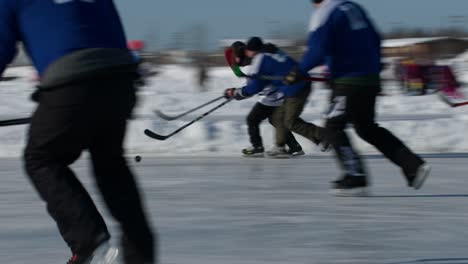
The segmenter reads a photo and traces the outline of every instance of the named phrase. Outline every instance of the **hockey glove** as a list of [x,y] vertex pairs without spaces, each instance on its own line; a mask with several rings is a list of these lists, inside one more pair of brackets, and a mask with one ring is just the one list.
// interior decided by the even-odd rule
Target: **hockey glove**
[[290,85],[298,82],[304,79],[305,77],[299,69],[298,67],[294,67],[285,77],[283,81],[286,85]]
[[242,88],[229,88],[224,91],[224,97],[227,99],[244,100],[242,99],[248,98],[242,94]]

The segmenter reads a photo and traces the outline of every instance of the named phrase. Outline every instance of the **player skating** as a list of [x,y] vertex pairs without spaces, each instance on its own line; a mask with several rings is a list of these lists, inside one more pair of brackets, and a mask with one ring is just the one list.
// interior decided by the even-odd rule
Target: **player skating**
[[401,168],[409,186],[419,190],[429,173],[430,167],[407,147],[395,136],[386,129],[378,125],[375,121],[375,105],[376,97],[381,90],[381,86],[379,73],[381,69],[380,37],[364,10],[357,4],[350,1],[340,0],[311,0],[317,9],[311,18],[308,49],[301,62],[299,67],[290,72],[286,77],[286,83],[296,83],[311,69],[324,63],[328,66],[330,73],[332,93],[330,100],[330,107],[327,114],[326,127],[329,132],[324,133],[325,140],[331,143],[334,147],[335,153],[344,171],[343,176],[333,183],[333,188],[341,195],[366,195],[368,183],[368,177],[361,158],[352,146],[344,130],[348,123],[352,124],[358,135],[366,141],[373,145],[389,159]]
[[89,150],[93,170],[97,185],[111,213],[120,225],[122,232],[121,242],[125,264],[150,264],[156,262],[153,233],[146,217],[137,184],[124,158],[122,145],[126,130],[126,125],[136,101],[134,83],[137,65],[126,47],[126,38],[116,9],[112,0],[86,1],[1,0],[0,6],[0,75],[15,56],[17,43],[22,42],[41,78],[40,87],[34,97],[39,104],[31,120],[27,146],[24,153],[25,169],[32,183],[46,204],[48,213],[56,222],[61,235],[73,253],[67,264],[88,264],[92,260],[104,264],[114,263],[118,251],[108,245],[110,234],[106,225],[90,196],[69,166],[78,159],[83,150]]
[[[260,131],[260,123],[267,119],[268,119],[271,124],[274,111],[283,103],[284,95],[277,87],[271,85],[266,87],[258,94],[262,97],[252,108],[247,117],[247,122],[249,138],[252,146],[242,150],[243,155],[246,157],[263,157],[265,152],[263,142]],[[231,46],[235,61],[238,66],[247,66],[251,60],[246,55],[246,46],[244,42],[236,41]],[[286,144],[288,147],[288,154],[291,156],[299,156],[305,154],[301,146],[297,141],[292,133],[289,131],[286,136]],[[263,52],[276,52],[277,48],[271,44],[258,46]]]
[[[229,88],[225,90],[225,97],[241,100],[254,95],[262,91],[267,87],[272,87],[284,95],[284,100],[282,105],[275,109],[271,118],[272,123],[275,128],[276,136],[274,148],[267,154],[275,157],[286,157],[290,156],[285,146],[288,140],[288,134],[291,131],[299,134],[307,138],[317,144],[321,144],[323,129],[311,123],[307,123],[299,117],[303,110],[304,106],[311,91],[311,83],[308,81],[301,81],[292,85],[284,85],[280,79],[276,80],[267,80],[261,76],[281,76],[286,74],[296,65],[295,61],[273,45],[264,45],[263,41],[257,37],[252,37],[248,42],[245,49],[245,58],[240,58],[240,63],[244,65],[250,65],[250,81],[246,86],[239,88]],[[325,143],[325,149],[327,148]]]

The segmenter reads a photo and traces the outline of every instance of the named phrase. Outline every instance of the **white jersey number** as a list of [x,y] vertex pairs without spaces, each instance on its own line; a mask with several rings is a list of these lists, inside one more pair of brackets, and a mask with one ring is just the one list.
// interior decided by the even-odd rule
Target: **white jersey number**
[[270,54],[268,53],[264,55],[268,56],[281,63],[285,62],[287,59],[286,55],[280,54]]
[[343,11],[346,15],[349,21],[352,30],[358,30],[368,28],[368,24],[366,20],[364,18],[361,10],[360,10],[353,5],[348,3],[343,5],[339,7],[341,11]]

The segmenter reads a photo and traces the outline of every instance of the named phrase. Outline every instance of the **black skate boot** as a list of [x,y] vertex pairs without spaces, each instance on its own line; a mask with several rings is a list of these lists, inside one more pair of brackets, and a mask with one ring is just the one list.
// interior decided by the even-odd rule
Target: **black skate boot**
[[295,148],[290,148],[287,152],[293,157],[305,155],[305,153],[302,148],[303,147],[299,146]]
[[[154,258],[158,258],[157,257],[153,255],[149,256],[144,256],[143,252],[140,250],[138,250],[136,246],[129,241],[127,237],[124,234],[121,239],[120,245],[122,250],[122,255],[123,263],[126,264],[151,264],[158,263],[157,259]],[[150,247],[154,246],[151,243]]]
[[368,196],[368,188],[367,178],[364,176],[355,176],[347,175],[342,178],[332,182],[332,192],[337,196],[355,196],[357,197]]
[[243,149],[242,152],[244,157],[264,157],[264,149],[261,145],[260,147],[251,147]]
[[315,144],[319,147],[320,147],[321,152],[328,152],[332,150],[333,148],[333,146],[329,143],[325,141],[314,138],[313,140],[312,140],[314,144]]
[[404,173],[407,178],[408,182],[408,186],[412,187],[417,190],[418,189],[420,189],[429,175],[431,168],[427,163],[423,163],[417,167],[416,171],[408,173]]
[[285,147],[282,147],[274,146],[272,149],[266,152],[269,158],[284,159],[291,158],[291,154],[286,151]]
[[332,144],[326,140],[325,139],[324,135],[327,133],[325,128],[318,127],[317,126],[314,134],[316,135],[310,140],[314,141],[312,142],[321,148],[319,149],[323,152],[328,152],[332,150],[333,148]]
[[110,236],[107,234],[100,234],[96,239],[94,244],[87,249],[83,250],[80,252],[73,253],[72,257],[68,260],[67,264],[113,264],[116,260],[118,253],[118,249],[110,246],[109,243]]

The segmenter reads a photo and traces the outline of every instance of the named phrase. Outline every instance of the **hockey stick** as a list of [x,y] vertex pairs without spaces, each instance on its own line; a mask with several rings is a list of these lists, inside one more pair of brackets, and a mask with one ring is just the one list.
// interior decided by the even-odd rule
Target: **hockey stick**
[[[259,75],[247,75],[243,73],[239,66],[233,60],[233,52],[232,48],[226,48],[224,52],[226,61],[237,77],[244,77],[248,78],[265,80],[270,81],[280,81],[284,80],[284,77],[282,76]],[[300,80],[309,81],[320,81],[324,82],[328,81],[328,78],[324,77],[320,77],[308,76]]]
[[468,101],[466,101],[464,102],[456,103],[450,106],[454,107],[457,107],[461,106],[468,105]]
[[[284,80],[284,77],[280,76],[259,75],[254,75],[248,76],[250,75],[245,75],[244,77],[255,79],[257,78],[262,80],[273,81],[280,81]],[[327,78],[319,77],[315,77],[309,76],[302,79],[300,80],[309,81],[318,81],[325,82],[329,80]]]
[[458,107],[466,105],[468,105],[468,100],[466,100],[464,96],[460,94],[460,96],[456,97],[455,96],[451,96],[442,90],[439,90],[438,92],[438,96],[443,102],[447,104],[451,107]]
[[15,80],[21,77],[15,76],[6,76],[4,77],[0,77],[0,81],[5,81],[3,82]]
[[224,96],[220,96],[220,97],[214,99],[197,107],[187,111],[181,114],[174,116],[170,116],[163,113],[159,110],[154,110],[154,113],[161,118],[168,121],[174,120],[184,116],[197,110],[202,108],[219,100],[223,98],[224,98]]
[[32,118],[28,117],[26,118],[11,119],[7,120],[0,120],[0,126],[8,126],[19,125],[26,124],[30,123],[31,119]]
[[451,102],[448,100],[442,98],[442,101],[449,105],[450,106],[454,108],[455,107],[459,107],[461,106],[468,105],[468,101],[458,102],[454,103],[456,102]]
[[207,112],[196,118],[190,122],[179,128],[173,132],[167,135],[160,135],[148,129],[145,129],[144,132],[148,137],[159,140],[165,140],[180,132],[181,131],[194,123],[200,120],[211,113],[220,108],[231,101],[233,99],[227,99],[227,100],[218,105]]

